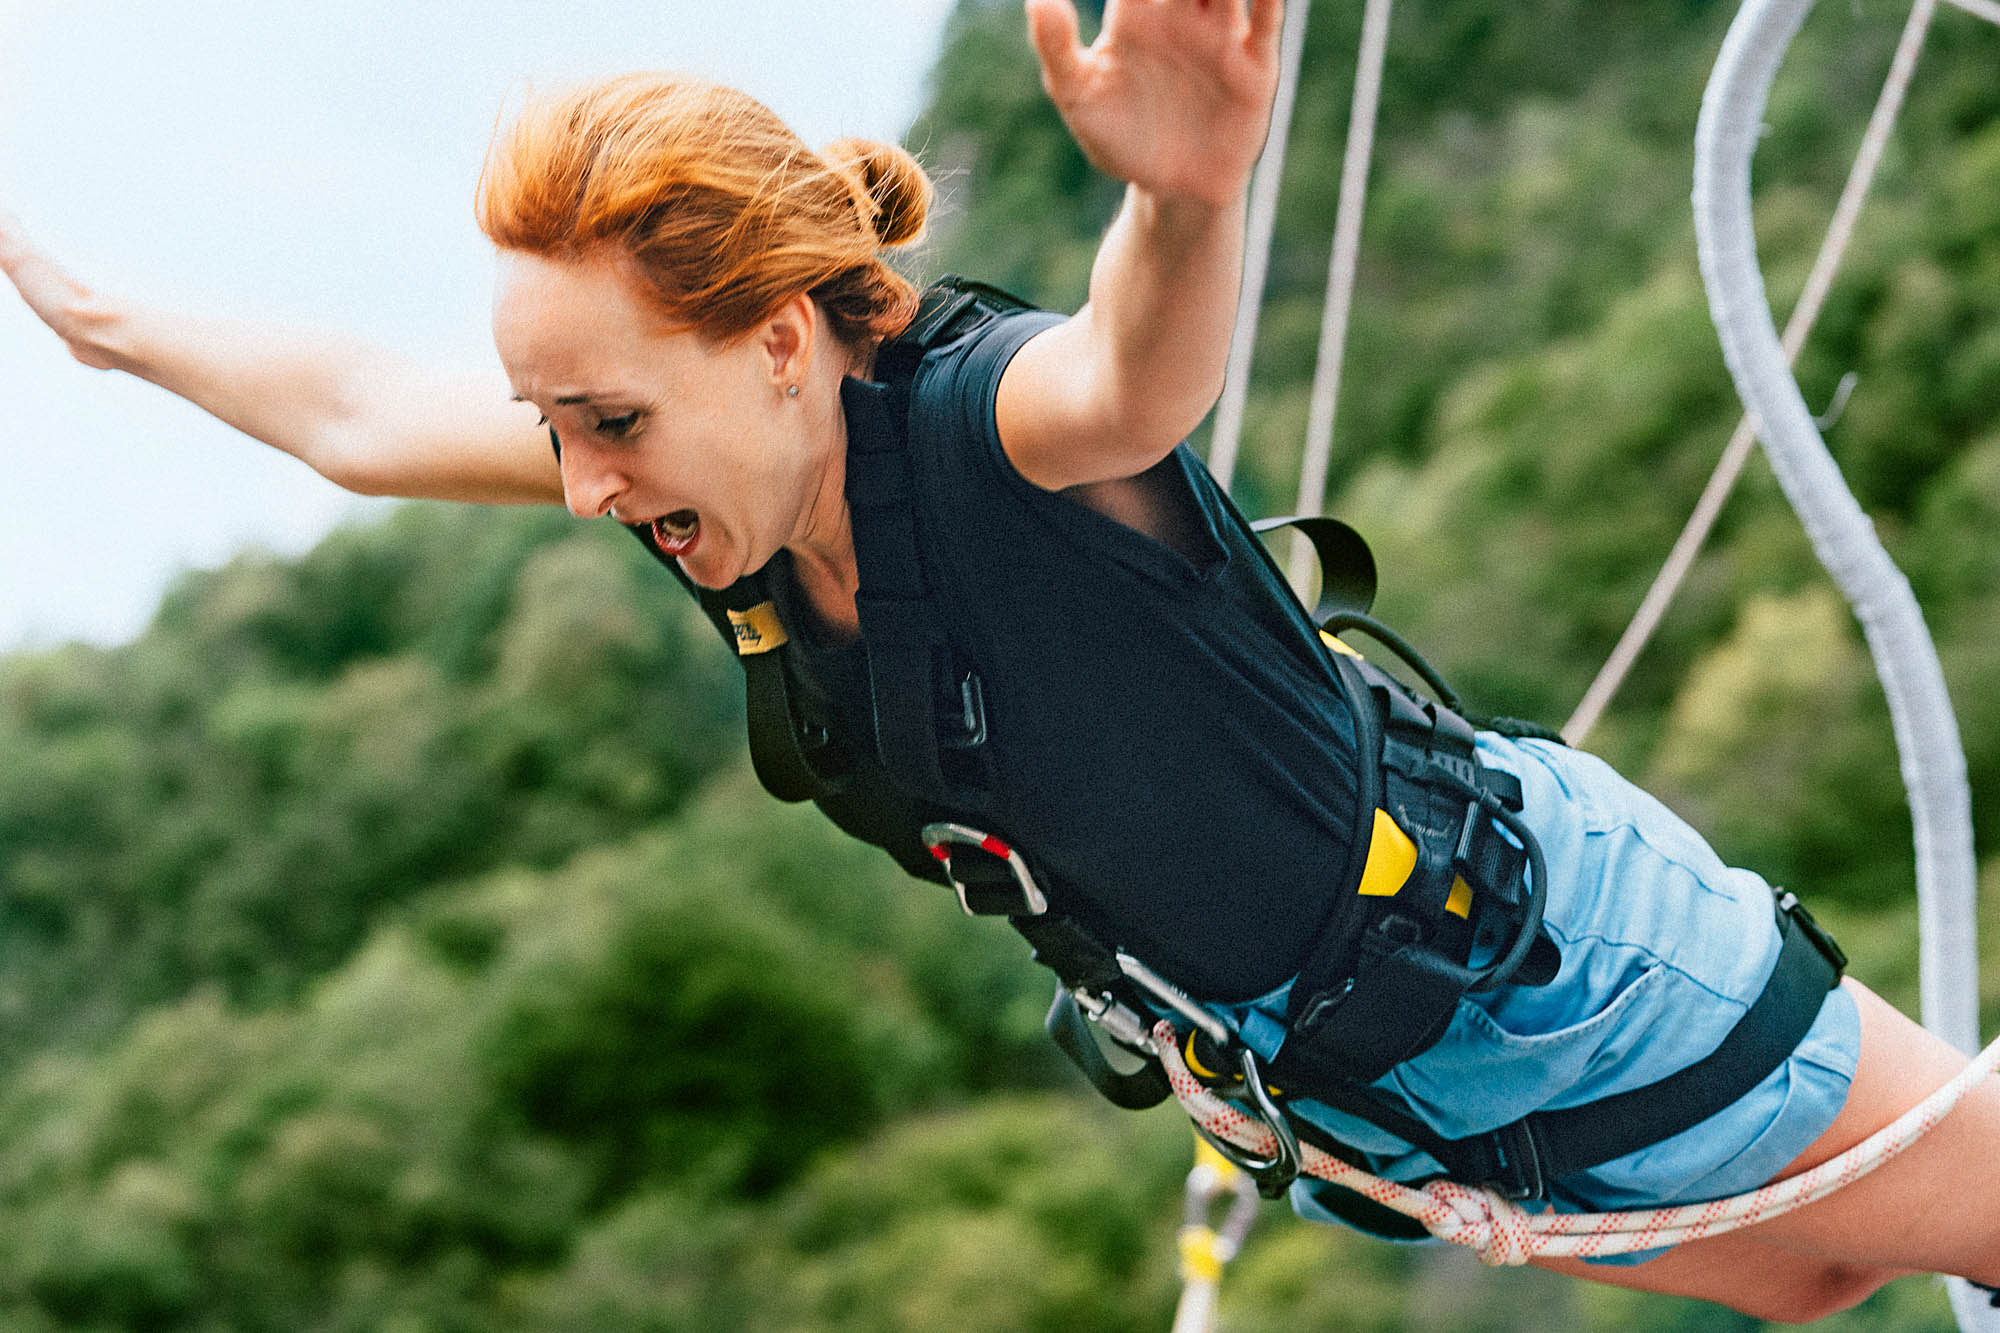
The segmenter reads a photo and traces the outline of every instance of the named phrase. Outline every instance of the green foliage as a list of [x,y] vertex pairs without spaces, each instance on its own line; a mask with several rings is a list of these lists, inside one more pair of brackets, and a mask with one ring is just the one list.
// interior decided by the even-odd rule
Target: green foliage
[[613,920],[582,947],[560,948],[526,968],[481,1043],[485,1075],[533,1127],[589,1149],[599,1160],[600,1191],[617,1191],[659,1173],[715,1182],[715,1189],[765,1193],[819,1148],[854,1135],[881,1116],[874,1072],[905,1057],[902,1043],[869,1043],[868,994],[847,971],[816,955],[812,940],[735,898],[686,879],[670,861],[636,883],[648,890],[638,901],[617,903]]
[[[940,996],[900,972],[896,947],[907,920],[939,914],[935,893],[915,901],[877,853],[855,858],[829,829],[785,811],[799,831],[776,856],[698,818],[603,849],[557,871],[500,871],[378,922],[365,947],[286,1008],[255,1015],[231,1009],[212,989],[152,1013],[97,1056],[43,1055],[0,1089],[1,1197],[20,1223],[0,1245],[0,1320],[193,1328],[208,1317],[241,1329],[373,1328],[396,1316],[456,1327],[551,1327],[569,1300],[593,1310],[614,1297],[590,1278],[604,1263],[658,1265],[672,1219],[701,1216],[702,1246],[751,1245],[689,1289],[689,1313],[736,1299],[750,1328],[770,1304],[740,1265],[764,1260],[762,1234],[807,1207],[798,1192],[835,1150],[863,1142],[912,1108],[947,1107],[978,1058],[940,1018]],[[1094,1165],[1055,1165],[1037,1197],[1047,1227],[1084,1235],[1093,1195],[1115,1177],[1115,1136],[1085,1135],[1077,1149]],[[764,876],[817,844],[824,893],[883,903],[883,918],[835,927],[792,911]],[[977,1127],[959,1131],[938,1170],[986,1169]],[[1092,1233],[1108,1251],[1133,1244],[1121,1213]],[[755,1233],[710,1225],[748,1209],[764,1218]],[[1011,990],[1040,989],[1014,946]],[[735,774],[711,798],[718,808],[749,795]],[[1058,1119],[1093,1113],[1057,1097],[1040,1114]],[[717,863],[736,866],[740,882],[712,875]],[[1064,1301],[1092,1284],[1073,1276]]]
[[434,884],[514,861],[543,867],[669,814],[738,744],[740,689],[708,626],[629,538],[537,514],[408,506],[379,526],[343,531],[293,567],[255,556],[182,581],[143,640],[111,652],[72,648],[0,662],[0,728],[11,762],[0,769],[0,961],[15,1000],[0,1011],[0,1062],[56,1035],[104,1033],[134,1010],[212,983],[249,1005],[280,1001],[356,947],[375,912]]

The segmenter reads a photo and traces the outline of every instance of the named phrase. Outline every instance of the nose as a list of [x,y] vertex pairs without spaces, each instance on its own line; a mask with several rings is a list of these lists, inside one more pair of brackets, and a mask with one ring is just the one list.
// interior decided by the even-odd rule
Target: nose
[[618,470],[590,457],[588,449],[566,444],[559,459],[566,507],[577,518],[595,518],[607,514],[629,487],[629,480]]

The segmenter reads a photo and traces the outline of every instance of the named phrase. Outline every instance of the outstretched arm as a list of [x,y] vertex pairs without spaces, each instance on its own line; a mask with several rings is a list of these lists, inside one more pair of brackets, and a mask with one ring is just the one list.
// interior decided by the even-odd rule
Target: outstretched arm
[[1047,90],[1092,164],[1129,185],[1124,206],[1104,240],[1093,268],[1088,302],[1076,317],[1028,342],[1003,375],[996,411],[1003,445],[1022,475],[1049,490],[1134,476],[1160,460],[1199,423],[1219,393],[1241,276],[1246,187],[1266,135],[1278,74],[1282,0],[1112,0],[1096,43],[1083,47],[1072,0],[1026,0],[1029,22]]
[[81,283],[30,242],[14,218],[0,211],[0,268],[28,305],[86,366],[124,371],[164,387],[255,438],[297,457],[338,485],[358,493],[499,503],[561,503],[561,483],[545,430],[536,428],[534,408],[513,402],[505,377],[442,373],[363,341],[328,332],[153,309],[113,299]]

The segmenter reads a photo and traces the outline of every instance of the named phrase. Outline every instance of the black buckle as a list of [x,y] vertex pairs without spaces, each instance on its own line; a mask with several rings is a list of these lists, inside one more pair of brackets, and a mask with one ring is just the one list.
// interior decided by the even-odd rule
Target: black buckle
[[1546,1182],[1542,1167],[1542,1155],[1530,1121],[1522,1119],[1490,1132],[1485,1138],[1493,1152],[1493,1160],[1485,1184],[1512,1202],[1546,1198]]
[[924,825],[920,836],[933,855],[942,864],[964,911],[969,915],[1040,916],[1048,911],[1048,902],[1020,854],[995,835],[955,823],[937,822]]
[[962,750],[977,748],[985,743],[988,734],[982,680],[976,671],[966,671],[957,684],[956,709],[945,710],[941,717],[940,744],[949,749]]
[[1501,796],[1482,790],[1476,798],[1469,800],[1453,842],[1450,861],[1453,872],[1462,877],[1473,890],[1494,895],[1511,907],[1518,907],[1526,890],[1522,879],[1527,863],[1525,854],[1502,835],[1494,820],[1494,809],[1504,807]]
[[1848,957],[1834,939],[1816,920],[1795,894],[1788,890],[1778,890],[1778,907],[1833,968],[1836,979],[1843,975],[1849,963]]

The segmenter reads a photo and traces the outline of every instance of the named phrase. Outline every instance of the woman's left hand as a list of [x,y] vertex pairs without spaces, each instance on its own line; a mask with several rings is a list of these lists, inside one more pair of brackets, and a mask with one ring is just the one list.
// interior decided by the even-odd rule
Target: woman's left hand
[[1243,191],[1266,136],[1278,77],[1282,0],[1110,0],[1103,27],[1092,46],[1080,44],[1078,16],[1070,0],[1025,0],[1031,35],[1040,60],[1044,85],[1085,155],[1104,173],[1159,196],[1226,204]]

